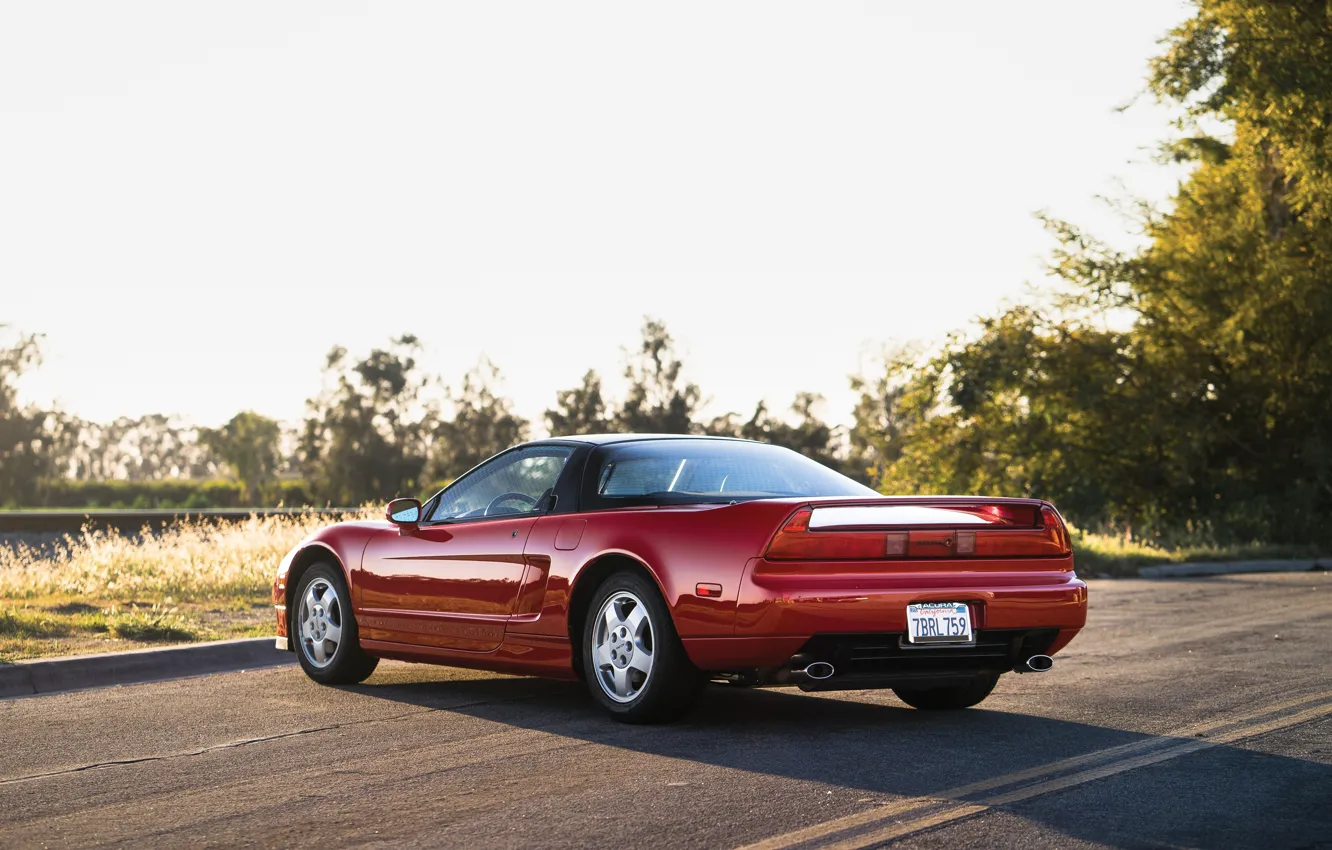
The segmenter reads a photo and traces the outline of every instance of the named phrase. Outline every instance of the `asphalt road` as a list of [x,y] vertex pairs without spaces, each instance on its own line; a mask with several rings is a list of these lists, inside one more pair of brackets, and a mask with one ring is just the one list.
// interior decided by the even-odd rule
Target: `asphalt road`
[[0,847],[107,845],[194,846],[736,847],[871,846],[889,841],[906,847],[1332,847],[1332,575],[1306,574],[1093,582],[1090,624],[1047,674],[1007,675],[983,707],[949,715],[913,711],[885,691],[820,695],[714,687],[686,722],[666,727],[625,727],[603,718],[577,685],[388,663],[364,686],[332,690],[312,684],[291,667],[0,702]]

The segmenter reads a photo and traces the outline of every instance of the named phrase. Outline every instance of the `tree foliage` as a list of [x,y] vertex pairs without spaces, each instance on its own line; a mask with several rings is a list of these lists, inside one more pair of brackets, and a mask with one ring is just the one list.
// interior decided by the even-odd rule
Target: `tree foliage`
[[822,406],[824,399],[820,394],[799,391],[789,409],[795,416],[794,422],[772,414],[766,401],[758,402],[752,415],[746,421],[733,412],[716,417],[702,427],[703,433],[715,436],[727,436],[766,442],[792,449],[832,468],[855,475],[855,470],[849,468],[842,454],[842,435],[839,428],[829,424],[818,415],[817,408]]
[[551,436],[569,436],[612,432],[612,417],[608,414],[606,401],[603,396],[602,381],[598,373],[590,369],[584,375],[580,386],[556,392],[556,406],[545,411],[545,420]]
[[479,365],[464,376],[459,390],[449,392],[448,397],[453,407],[453,418],[437,422],[434,433],[434,450],[431,457],[430,474],[433,480],[451,480],[491,456],[527,438],[528,421],[514,414],[510,400],[495,393],[501,378],[499,370],[488,360],[483,359]]
[[250,504],[259,504],[259,494],[262,487],[273,478],[280,464],[279,449],[282,428],[277,421],[250,411],[245,411],[238,414],[221,427],[214,429],[200,429],[199,439],[217,458],[231,466],[242,485]]
[[612,425],[614,431],[629,433],[687,434],[696,431],[695,416],[702,401],[701,389],[695,384],[682,379],[683,364],[675,350],[673,341],[663,322],[653,319],[645,319],[640,347],[629,359],[624,375],[628,383],[627,394],[621,406],[614,415]]
[[150,414],[139,417],[119,417],[109,422],[99,423],[57,412],[52,412],[56,441],[53,445],[57,467],[70,477],[79,480],[159,481],[174,478],[209,478],[219,471],[219,461],[199,436],[202,430],[162,414]]
[[416,359],[420,346],[416,336],[402,335],[385,348],[372,350],[364,360],[349,364],[346,348],[334,347],[326,358],[324,391],[307,402],[307,414],[300,442],[301,467],[317,500],[340,505],[352,505],[415,494],[427,459],[428,446],[423,436],[431,431],[437,412],[421,398],[431,379],[420,374]]
[[51,444],[53,436],[48,426],[48,413],[30,405],[21,406],[18,399],[17,380],[26,372],[40,363],[40,340],[36,335],[8,334],[8,326],[0,325],[0,375],[0,503],[21,504],[32,500],[41,482],[52,470]]
[[[1184,105],[1186,138],[1169,149],[1196,162],[1167,211],[1146,218],[1147,247],[1132,256],[1119,255],[1065,222],[1048,222],[1059,243],[1050,266],[1075,293],[1055,308],[1018,307],[981,323],[977,334],[955,336],[921,368],[904,372],[864,394],[852,443],[873,445],[878,482],[886,491],[1030,494],[1054,498],[1076,521],[1161,537],[1181,534],[1294,542],[1332,538],[1332,426],[1327,417],[1332,397],[1332,146],[1332,23],[1325,1],[1200,0],[1193,18],[1173,32],[1152,67],[1151,88],[1158,97]],[[1131,325],[1119,331],[1105,316],[1110,309],[1129,310]],[[1226,139],[1199,132],[1208,123],[1225,131]]]

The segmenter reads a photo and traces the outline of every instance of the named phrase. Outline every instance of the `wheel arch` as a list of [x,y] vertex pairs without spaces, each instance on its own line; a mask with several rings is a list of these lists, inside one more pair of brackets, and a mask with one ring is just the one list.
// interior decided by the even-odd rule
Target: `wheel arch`
[[659,576],[640,557],[624,551],[611,551],[597,555],[583,566],[576,574],[571,588],[567,622],[574,671],[580,679],[586,677],[582,668],[582,641],[585,621],[597,590],[610,575],[623,570],[635,573],[649,580],[661,596],[670,615],[674,618],[674,611]]
[[285,584],[284,597],[289,637],[292,633],[294,611],[292,603],[293,597],[306,571],[315,564],[329,562],[341,571],[347,588],[351,592],[351,578],[341,557],[329,546],[321,542],[311,542],[297,552],[289,567]]

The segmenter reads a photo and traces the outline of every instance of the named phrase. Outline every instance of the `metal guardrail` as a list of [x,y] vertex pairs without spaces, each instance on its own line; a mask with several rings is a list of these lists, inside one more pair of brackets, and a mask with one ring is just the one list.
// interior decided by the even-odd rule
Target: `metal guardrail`
[[147,527],[160,529],[180,520],[209,520],[217,522],[238,522],[252,517],[324,515],[335,516],[358,512],[357,508],[225,509],[183,509],[111,509],[24,511],[0,511],[0,533],[75,533],[88,526],[98,529],[115,528],[129,533]]

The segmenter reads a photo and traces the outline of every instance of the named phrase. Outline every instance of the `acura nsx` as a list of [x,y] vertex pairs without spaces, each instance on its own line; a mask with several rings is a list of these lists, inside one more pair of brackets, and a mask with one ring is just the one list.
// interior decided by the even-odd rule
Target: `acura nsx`
[[1043,672],[1085,624],[1088,587],[1075,575],[1068,531],[1054,506],[1040,499],[884,496],[790,449],[738,439],[657,435],[606,435],[550,439],[514,446],[479,465],[427,500],[397,499],[388,504],[385,520],[335,523],[307,538],[282,560],[273,587],[278,647],[294,651],[309,678],[324,684],[357,684],[385,658],[585,681],[591,696],[616,718],[630,723],[669,720],[683,713],[708,681],[741,686],[797,685],[805,691],[887,688],[918,709],[961,709],[983,701],[1003,673]]

